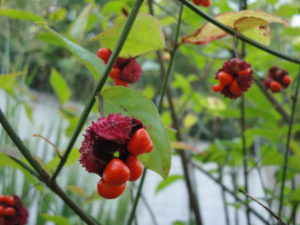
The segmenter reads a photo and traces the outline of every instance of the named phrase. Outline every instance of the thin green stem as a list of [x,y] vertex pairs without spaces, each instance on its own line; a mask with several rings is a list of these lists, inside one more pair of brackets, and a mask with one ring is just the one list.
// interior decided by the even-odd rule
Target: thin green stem
[[[220,183],[218,178],[216,178],[210,173],[203,169],[198,163],[193,160],[189,162],[191,163],[191,165],[200,171],[209,178],[216,183],[221,186],[224,190],[226,192],[232,196],[237,202],[244,203],[244,200],[237,196],[236,192],[230,189],[222,183]],[[270,224],[260,213],[250,206],[249,207],[250,211],[261,221],[262,221],[264,225],[270,225]]]
[[[168,82],[171,72],[172,66],[177,48],[177,44],[178,40],[180,27],[182,16],[183,9],[183,5],[181,4],[178,20],[177,25],[174,42],[175,42],[172,53],[171,52],[171,57],[169,65],[167,74],[164,77],[163,83],[162,87],[160,91],[160,99],[158,105],[158,109],[161,114],[163,102],[163,100],[166,90]],[[147,169],[145,169],[143,174],[141,182],[139,184],[138,190],[136,195],[134,203],[132,207],[130,215],[128,220],[127,225],[131,225],[134,219],[134,217],[137,207],[141,194],[142,189],[144,184],[145,178],[147,171]],[[152,9],[153,11],[153,8],[150,8],[150,13]]]
[[[15,132],[8,121],[7,120],[1,109],[0,110],[0,122],[6,132],[22,154],[37,173],[39,180],[40,180],[44,183],[63,200],[81,219],[89,225],[99,225],[93,219],[93,218],[83,211],[80,206],[79,206],[69,198],[65,192],[63,192],[61,188],[57,185],[55,181],[54,182],[50,182],[50,177],[49,175],[34,158],[30,152],[21,140],[20,138]],[[26,168],[30,170],[32,169],[28,168]]]
[[243,193],[247,198],[249,198],[257,203],[261,206],[267,211],[275,218],[277,219],[280,225],[288,225],[279,217],[269,208],[260,202],[256,199],[249,195],[248,193],[241,189],[239,189],[239,192]]
[[46,181],[49,177],[48,173],[42,168],[36,159],[34,159],[30,152],[21,140],[17,134],[16,134],[11,126],[7,120],[1,109],[0,110],[0,122],[6,132],[22,154],[34,169],[38,174],[43,181]]
[[177,0],[197,14],[200,16],[213,24],[226,32],[231,35],[235,36],[239,39],[257,48],[269,53],[278,57],[297,64],[300,64],[300,60],[281,53],[272,49],[253,40],[236,31],[215,19],[202,11],[191,3],[186,0]]
[[161,112],[163,104],[163,99],[167,89],[169,78],[171,74],[171,70],[173,69],[173,64],[176,54],[178,47],[177,45],[178,41],[179,34],[181,22],[182,18],[183,6],[184,5],[180,4],[180,9],[179,14],[176,31],[175,36],[173,49],[171,53],[171,58],[168,66],[166,75],[164,77],[163,84],[160,91],[160,98],[158,108]]
[[141,180],[139,184],[135,199],[134,198],[134,202],[128,219],[127,224],[127,225],[131,225],[135,217],[135,213],[138,205],[139,200],[141,196],[143,185],[145,181],[145,178],[147,173],[147,169],[145,169],[142,175]]
[[[243,159],[243,165],[244,183],[245,190],[248,194],[249,187],[248,182],[248,164],[247,160],[248,156],[246,145],[245,128],[245,117],[246,119],[245,112],[245,98],[243,94],[242,96],[240,110],[241,108],[241,120],[240,118],[241,130],[242,147]],[[250,225],[251,223],[250,216],[249,203],[248,201],[244,204],[246,204],[246,212],[247,224]]]
[[39,179],[40,179],[40,178],[36,172],[31,168],[27,165],[21,161],[13,157],[10,157],[10,158],[20,165],[20,166],[30,173],[32,175]]
[[292,130],[294,122],[294,117],[296,109],[298,98],[300,83],[300,67],[299,65],[299,70],[296,82],[296,86],[294,96],[292,96],[292,109],[288,127],[288,131],[286,145],[284,160],[283,165],[283,173],[281,182],[280,193],[279,208],[278,212],[278,216],[281,217],[283,206],[284,194],[286,178],[287,170],[289,155],[290,143],[292,136]]
[[143,0],[136,0],[129,15],[126,22],[119,39],[113,52],[104,71],[104,74],[102,78],[96,85],[91,96],[88,101],[81,116],[76,128],[71,139],[63,156],[57,168],[52,177],[52,180],[55,180],[59,173],[63,167],[79,135],[95,102],[95,97],[102,89],[117,58],[122,49],[123,46],[134,23],[140,8],[142,6]]

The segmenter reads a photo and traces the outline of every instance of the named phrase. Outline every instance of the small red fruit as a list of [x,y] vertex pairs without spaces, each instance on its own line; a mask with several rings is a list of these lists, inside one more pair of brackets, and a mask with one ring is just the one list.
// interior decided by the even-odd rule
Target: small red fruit
[[237,74],[241,76],[247,75],[251,74],[251,70],[252,70],[250,66],[249,68],[239,71]]
[[117,79],[119,74],[120,74],[120,69],[118,68],[112,68],[111,72],[110,72],[109,76],[114,79]]
[[216,84],[218,85],[214,85],[210,88],[215,92],[221,92],[223,90],[224,86],[221,84]]
[[99,195],[103,197],[104,198],[109,199],[113,199],[118,197],[122,194],[125,189],[126,185],[125,183],[123,184],[114,186],[112,185],[107,184],[102,178],[97,184],[97,188]]
[[6,201],[7,205],[11,206],[15,206],[16,205],[16,201],[14,197],[13,196],[9,196],[7,200]]
[[205,7],[209,7],[211,4],[211,0],[193,0],[193,3],[196,5],[204,6]]
[[282,81],[285,85],[289,85],[292,81],[290,77],[291,76],[286,75],[286,77],[285,75]]
[[121,79],[115,78],[114,83],[116,86],[121,86],[128,87],[128,83],[120,80]]
[[242,91],[241,90],[241,89],[236,81],[234,80],[231,84],[229,89],[232,94],[236,95],[240,95]]
[[4,216],[5,214],[5,208],[2,206],[0,206],[0,216]]
[[15,209],[11,207],[8,207],[4,209],[4,214],[7,216],[11,216],[15,215],[16,211]]
[[279,92],[282,88],[281,84],[279,82],[275,81],[271,81],[270,83],[270,87],[273,93],[274,92]]
[[146,129],[142,128],[141,128],[135,132],[131,138],[127,145],[127,148],[130,153],[134,155],[139,155],[145,153],[151,152],[153,148],[153,143],[151,139],[149,134]]
[[129,169],[123,161],[117,158],[114,158],[108,163],[104,170],[103,175],[103,179],[107,184],[114,185],[120,185],[125,183],[129,180],[130,176],[130,171]]
[[226,85],[230,84],[233,80],[233,78],[230,74],[226,72],[220,71],[217,76],[217,77],[221,84],[225,86]]
[[109,59],[112,52],[107,48],[100,48],[99,50],[98,48],[97,55],[97,56],[103,60],[105,64],[107,63]]
[[132,181],[136,181],[141,175],[143,171],[143,167],[139,160],[139,159],[134,156],[128,156],[127,161],[126,159],[126,164],[128,167],[130,171],[130,176],[129,180]]

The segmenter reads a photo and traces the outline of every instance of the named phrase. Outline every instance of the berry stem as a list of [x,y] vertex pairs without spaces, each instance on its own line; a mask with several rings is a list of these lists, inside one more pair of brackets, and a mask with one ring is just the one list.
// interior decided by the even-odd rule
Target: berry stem
[[97,84],[84,109],[82,113],[79,121],[71,139],[70,140],[65,152],[51,179],[53,182],[60,172],[64,165],[83,127],[92,108],[96,100],[95,99],[96,94],[101,91],[108,77],[110,72],[113,67],[115,61],[119,55],[130,31],[132,27],[144,0],[135,0],[134,4],[125,24],[125,25],[119,38],[115,48],[111,56],[103,73],[103,77]]
[[190,2],[186,0],[177,0],[193,11],[200,16],[226,32],[231,35],[234,35],[239,39],[255,47],[271,54],[288,61],[298,64],[300,64],[300,60],[296,58],[291,57],[285,54],[283,54],[270,48],[266,47],[266,46],[255,41],[236,31],[222,23],[205,13],[195,6]]
[[283,207],[283,203],[285,186],[287,170],[289,156],[290,148],[290,142],[292,135],[292,130],[294,122],[294,117],[296,109],[297,101],[298,101],[298,97],[300,86],[300,65],[297,77],[295,92],[293,96],[292,97],[292,108],[291,115],[289,119],[288,128],[288,132],[287,136],[285,153],[283,165],[283,173],[281,182],[279,204],[278,216],[281,217]]

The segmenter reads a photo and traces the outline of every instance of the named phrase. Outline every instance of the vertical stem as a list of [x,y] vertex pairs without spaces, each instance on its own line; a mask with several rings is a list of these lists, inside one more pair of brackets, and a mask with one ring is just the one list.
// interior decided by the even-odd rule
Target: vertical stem
[[104,74],[101,80],[97,83],[95,88],[80,118],[79,122],[67,147],[66,151],[61,160],[57,168],[52,177],[52,181],[55,180],[59,173],[63,167],[76,141],[92,108],[95,102],[95,97],[97,93],[101,91],[107,79],[116,59],[121,51],[124,44],[133,25],[138,13],[141,6],[142,6],[143,0],[135,0],[135,2],[125,24],[120,37],[104,71]]
[[281,217],[282,213],[283,206],[284,194],[286,178],[287,169],[289,156],[290,143],[292,136],[292,131],[294,120],[294,116],[295,114],[298,97],[300,84],[300,65],[299,67],[299,71],[297,76],[295,92],[291,99],[292,99],[292,109],[288,127],[288,132],[287,136],[285,153],[283,165],[283,173],[281,182],[280,193],[279,208],[278,212],[278,216]]
[[[188,190],[189,196],[189,202],[196,220],[197,225],[198,224],[203,224],[201,216],[198,202],[196,193],[194,188],[193,187],[190,171],[191,168],[189,168],[187,159],[188,157],[186,153],[187,152],[180,151],[179,154],[180,154],[181,162],[182,163],[185,181]],[[172,93],[166,82],[165,81],[165,85],[163,87],[167,92],[167,98],[172,117],[173,125],[176,130],[177,130],[176,137],[177,141],[182,141],[182,137],[180,131],[180,127],[178,121],[179,121],[175,111],[175,106],[174,108]],[[172,63],[170,62],[167,72],[167,76],[166,74],[163,63],[162,57],[160,52],[157,52],[157,58],[160,65],[160,67],[161,73],[166,80],[168,80],[168,76],[170,75],[172,67],[173,59],[175,55],[177,48],[175,49],[174,47],[172,55]],[[150,13],[154,15],[154,11],[152,5],[152,0],[148,0],[149,4]],[[162,95],[160,99],[160,103],[161,103],[159,106],[160,110],[162,109],[163,95]],[[176,37],[178,37],[180,28],[179,25],[177,28]],[[175,46],[176,48],[178,38],[176,38],[175,42]],[[182,11],[180,11],[180,14],[182,14]],[[182,4],[181,7],[183,6]]]
[[[230,225],[229,213],[227,204],[225,203],[227,202],[226,195],[225,191],[224,186],[221,186],[221,195],[223,203],[224,212],[225,216],[225,219],[226,225]],[[219,163],[218,167],[219,173],[219,180],[220,184],[223,184],[223,168]]]
[[[241,122],[240,120],[241,126],[241,133],[242,143],[243,161],[243,172],[245,192],[247,192],[247,194],[249,189],[248,180],[248,164],[247,159],[248,155],[246,147],[245,127],[245,99],[244,95],[242,95],[241,104]],[[245,205],[246,203],[246,214],[247,224],[250,225],[251,223],[250,216],[249,203],[247,199]]]
[[[163,100],[166,90],[168,82],[170,76],[173,63],[176,53],[177,49],[177,45],[179,33],[181,23],[183,8],[183,6],[184,5],[180,4],[180,8],[177,25],[174,42],[175,43],[171,55],[171,57],[166,76],[164,76],[163,84],[160,91],[160,99],[158,105],[158,110],[161,114]],[[133,221],[134,217],[137,207],[141,194],[145,179],[147,171],[147,169],[145,169],[140,183],[139,184],[138,190],[135,199],[134,204],[133,204],[129,218],[127,222],[127,225],[131,225]],[[150,8],[150,13],[152,9],[154,8]]]

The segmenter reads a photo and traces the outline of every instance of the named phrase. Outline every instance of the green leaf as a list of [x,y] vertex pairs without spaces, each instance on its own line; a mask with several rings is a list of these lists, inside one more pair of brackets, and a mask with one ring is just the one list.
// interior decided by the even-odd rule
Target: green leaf
[[60,74],[54,69],[51,70],[50,81],[51,87],[52,87],[55,93],[58,97],[60,101],[61,104],[63,104],[69,100],[71,96],[71,92],[67,84],[67,83],[61,74]]
[[15,78],[18,76],[26,73],[26,71],[21,71],[19,72],[10,73],[4,74],[0,74],[0,88],[1,88],[8,91],[11,89],[15,81]]
[[246,36],[254,40],[263,44],[268,45],[270,44],[271,31],[267,21],[263,19],[252,17],[248,17],[246,18],[242,18],[236,21],[234,25],[235,29],[240,32],[244,34]]
[[[150,15],[141,13],[137,17],[135,22],[124,46],[120,54],[121,57],[134,57],[151,51],[163,49],[165,48],[165,41],[161,26],[158,20],[154,17]],[[123,22],[111,28],[105,30],[94,38],[92,40],[100,40],[100,45],[112,49],[114,48],[124,26],[125,22],[124,20]]]
[[55,215],[45,214],[41,214],[41,215],[45,220],[49,222],[53,222],[57,225],[71,225],[71,222],[66,218],[61,216]]
[[85,192],[81,187],[73,185],[69,185],[71,186],[67,186],[67,189],[72,192],[83,198],[86,195]]
[[67,10],[65,8],[61,8],[57,10],[49,15],[50,20],[53,22],[58,22],[64,20],[67,14]]
[[[71,51],[87,68],[92,74],[93,75],[95,80],[99,80],[99,74],[101,74],[102,73],[104,69],[104,65],[103,61],[98,58],[95,54],[85,49],[71,41],[70,40],[51,29],[44,23],[40,23],[39,25],[41,26],[49,32],[49,36],[47,38],[48,40],[52,38],[55,40],[54,42],[59,45],[64,47]],[[44,37],[45,39],[45,35],[44,33]]]
[[[35,184],[36,180],[27,170],[22,167],[16,162],[11,158],[7,155],[11,155],[15,154],[10,152],[8,153],[4,152],[3,149],[0,149],[0,168],[3,167],[9,167],[14,169],[18,169],[21,170],[26,177],[26,179]],[[27,164],[26,162],[23,163]],[[1,152],[3,151],[4,153]],[[29,164],[28,166],[30,167]]]
[[[226,12],[215,16],[215,19],[230,27],[239,31],[239,30],[245,35],[250,35],[249,37],[262,42],[262,43],[267,42],[265,37],[266,33],[269,35],[269,31],[267,25],[274,22],[280,23],[288,26],[287,22],[279,17],[261,11],[247,10],[236,12]],[[192,33],[183,38],[183,43],[200,44],[205,44],[223,37],[229,35],[224,31],[211,23],[207,22],[201,27]],[[254,30],[255,34],[251,34],[250,30]]]
[[44,18],[41,17],[30,12],[22,10],[5,8],[1,8],[3,9],[0,9],[0,16],[5,16],[10,18],[24,20],[38,22],[44,21]]
[[84,7],[84,8],[76,19],[72,24],[70,27],[69,32],[70,37],[76,40],[80,40],[82,39],[88,23],[88,19],[92,9],[93,4],[88,4],[88,5]]
[[166,188],[172,184],[176,181],[183,179],[183,176],[181,175],[172,175],[170,176],[164,180],[159,183],[156,188],[156,193],[157,193]]
[[145,154],[139,157],[144,165],[146,167],[160,174],[163,178],[167,177],[170,169],[171,159],[170,142],[169,144],[168,136],[166,130],[162,124],[160,118],[159,114],[156,107],[153,102],[136,92],[127,88],[121,87],[113,87],[105,90],[102,94],[104,101],[104,110],[106,115],[112,113],[121,113],[124,115],[129,115],[136,118],[140,119],[143,123],[149,133],[154,144],[154,148],[151,153]]
[[[75,164],[73,163],[77,162],[80,156],[79,150],[77,149],[73,149],[70,154],[68,158],[66,164],[65,162],[65,166],[69,166]],[[45,165],[46,169],[51,172],[56,169],[56,168],[60,161],[60,159],[57,155]]]

